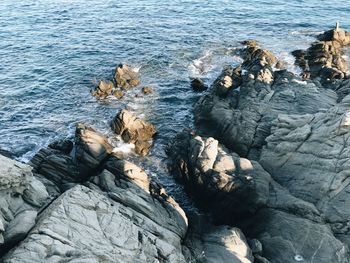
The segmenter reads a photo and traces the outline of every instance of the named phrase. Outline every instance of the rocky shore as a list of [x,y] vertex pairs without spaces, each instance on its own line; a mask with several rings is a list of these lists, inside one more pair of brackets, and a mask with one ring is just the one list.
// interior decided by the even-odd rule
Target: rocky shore
[[[109,137],[84,124],[77,124],[74,139],[53,142],[36,154],[27,165],[13,160],[10,153],[0,150],[0,262],[235,262],[277,263],[282,262],[336,262],[345,263],[350,261],[350,211],[349,165],[350,153],[347,148],[350,135],[350,84],[346,64],[341,49],[350,44],[350,34],[337,27],[326,32],[306,51],[298,50],[293,53],[303,75],[297,76],[283,68],[284,63],[253,40],[244,41],[239,54],[244,62],[238,67],[226,67],[208,90],[200,79],[191,80],[188,86],[196,92],[204,92],[194,108],[196,131],[186,130],[173,137],[165,150],[168,157],[169,171],[194,199],[201,213],[183,210],[155,178],[150,176],[140,167],[128,161],[114,149]],[[157,130],[154,125],[127,110],[120,110],[110,122],[110,128],[114,135],[127,143],[134,143],[134,152],[141,158],[149,154]],[[110,96],[123,97],[125,91],[141,84],[138,73],[126,65],[118,65],[113,80],[101,80],[92,94],[102,100]],[[152,89],[143,87],[142,92],[149,93]]]

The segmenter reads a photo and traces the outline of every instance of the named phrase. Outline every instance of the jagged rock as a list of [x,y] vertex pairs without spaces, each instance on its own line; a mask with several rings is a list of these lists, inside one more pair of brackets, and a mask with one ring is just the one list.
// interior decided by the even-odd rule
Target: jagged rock
[[83,182],[96,173],[101,163],[108,158],[114,148],[109,143],[106,137],[93,129],[82,124],[78,124],[76,128],[75,142],[67,140],[51,143],[48,147],[40,150],[32,159],[30,163],[38,177],[46,186],[52,195],[58,195],[77,184]]
[[194,91],[199,92],[204,91],[208,88],[201,79],[197,78],[195,78],[191,80],[191,86]]
[[241,84],[242,82],[242,71],[240,67],[232,68],[233,67],[228,67],[223,70],[223,71],[218,78],[214,81],[213,86],[214,91],[217,95],[221,97],[225,97],[230,90],[238,88]]
[[165,190],[158,184],[152,181],[140,168],[133,164],[112,156],[105,164],[105,168],[100,175],[93,178],[91,182],[86,184],[89,188],[78,185],[65,192],[57,199],[42,213],[38,222],[28,236],[21,244],[6,255],[1,262],[40,262],[44,261],[55,262],[59,261],[118,262],[187,262],[182,252],[182,243],[187,230],[187,219],[184,212],[174,200],[166,194]]
[[93,94],[94,96],[104,98],[112,94],[114,89],[114,85],[112,81],[109,81],[101,80],[98,85],[93,92]]
[[113,93],[113,94],[116,98],[120,99],[124,97],[124,92],[121,90],[115,90]]
[[80,174],[82,177],[86,177],[91,176],[91,172],[95,171],[103,160],[105,160],[111,153],[113,149],[112,145],[108,141],[106,137],[92,128],[87,126],[83,124],[78,124],[76,128],[75,141],[75,151],[74,155],[75,161],[79,166]]
[[137,86],[140,84],[139,76],[138,72],[137,72],[132,69],[127,65],[123,64],[119,64],[121,65],[118,65],[115,71],[115,76],[114,76],[116,83],[117,87],[122,89],[126,89]]
[[32,168],[29,166],[10,159],[4,156],[0,155],[0,256],[10,248],[23,239],[34,225],[38,209],[50,201],[50,197],[43,184],[34,177],[31,172]]
[[[205,208],[209,210],[214,218],[220,222],[232,224],[239,226],[249,238],[257,238],[261,241],[263,248],[262,256],[273,262],[295,262],[296,257],[301,258],[306,262],[348,262],[348,247],[335,237],[330,227],[323,218],[319,209],[311,203],[292,195],[289,191],[275,181],[257,162],[242,158],[218,146],[218,142],[211,138],[204,139],[187,132],[176,137],[168,153],[172,161],[171,166],[173,171],[180,177],[188,190],[192,192]],[[260,262],[265,259],[259,257]]]
[[342,53],[342,48],[350,44],[350,33],[340,29],[338,23],[336,28],[328,31],[318,36],[318,41],[314,42],[306,51],[297,50],[291,53],[296,57],[296,64],[300,66],[304,71],[303,75],[304,79],[310,78],[313,79],[320,77],[322,82],[325,83],[338,79],[343,79],[346,77],[348,69],[347,64]]
[[137,153],[143,156],[149,153],[151,145],[151,141],[156,132],[155,127],[151,124],[144,121],[140,119],[135,116],[130,112],[126,110],[121,110],[115,117],[112,122],[111,125],[112,130],[117,134],[121,136],[124,141],[128,143],[134,143],[136,147],[135,146],[136,153]]

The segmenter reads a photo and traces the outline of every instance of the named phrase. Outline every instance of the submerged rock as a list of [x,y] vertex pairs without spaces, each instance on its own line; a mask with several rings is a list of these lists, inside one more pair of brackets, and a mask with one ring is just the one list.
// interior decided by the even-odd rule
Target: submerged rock
[[150,150],[152,144],[151,140],[156,133],[156,129],[153,125],[142,120],[135,116],[130,112],[126,110],[121,110],[115,117],[112,122],[111,125],[112,130],[117,134],[121,136],[124,141],[128,143],[134,143],[136,152],[137,153],[143,156],[148,154]]

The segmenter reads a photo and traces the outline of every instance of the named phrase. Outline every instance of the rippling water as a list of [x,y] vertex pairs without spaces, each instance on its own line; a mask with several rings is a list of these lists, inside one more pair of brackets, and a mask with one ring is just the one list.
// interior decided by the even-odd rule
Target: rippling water
[[[188,77],[201,76],[209,85],[225,64],[237,64],[241,60],[234,55],[239,41],[246,39],[257,39],[264,46],[288,62],[290,70],[295,70],[290,51],[307,47],[317,33],[334,26],[335,21],[340,21],[342,27],[349,30],[350,4],[348,0],[317,1],[313,0],[268,1],[258,0],[175,1],[133,0],[104,1],[90,0],[1,0],[0,8],[0,147],[12,151],[19,160],[26,161],[50,141],[72,136],[76,122],[85,122],[109,135],[108,123],[120,108],[127,107],[156,125],[159,133],[150,156],[142,160],[134,157],[151,175],[156,176],[178,197],[182,192],[166,174],[163,147],[176,132],[192,125],[191,108],[198,95],[191,91]],[[115,66],[122,61],[140,69],[143,85],[150,85],[156,91],[151,95],[140,98],[134,96],[141,91],[137,87],[123,99],[99,101],[90,96],[90,90],[99,79],[111,77]]]

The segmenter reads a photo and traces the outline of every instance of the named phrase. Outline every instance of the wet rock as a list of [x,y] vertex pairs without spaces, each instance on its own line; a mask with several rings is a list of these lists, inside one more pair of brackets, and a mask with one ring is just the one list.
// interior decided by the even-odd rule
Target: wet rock
[[115,71],[115,75],[114,78],[116,82],[117,87],[122,89],[126,89],[137,86],[140,84],[139,73],[134,70],[127,65],[123,64],[119,64],[121,65],[118,65]]
[[[300,256],[306,263],[314,260],[318,262],[348,262],[348,248],[338,237],[324,220],[319,209],[313,203],[300,199],[301,195],[293,195],[285,188],[276,182],[273,177],[264,170],[258,162],[242,158],[231,152],[219,146],[217,141],[211,138],[203,138],[186,133],[176,137],[168,153],[171,159],[171,170],[179,177],[186,187],[212,215],[218,222],[238,226],[248,237],[260,239],[263,248],[262,256],[257,255],[259,262],[266,262],[265,258],[273,262],[295,262],[295,257]],[[305,240],[301,245],[300,240]]]
[[199,92],[204,91],[208,88],[201,79],[197,78],[195,78],[191,80],[191,86],[194,91]]
[[121,90],[115,90],[113,93],[113,94],[116,98],[120,99],[124,97],[124,92]]
[[142,93],[146,95],[149,94],[153,93],[153,91],[152,87],[146,86],[142,88]]
[[126,110],[122,110],[116,115],[111,124],[111,127],[114,132],[122,137],[123,140],[128,143],[134,143],[136,147],[136,152],[141,155],[146,155],[149,151],[152,144],[151,141],[156,132],[155,127],[151,124],[144,121],[140,119],[135,116],[130,112]]
[[94,96],[104,98],[112,94],[114,89],[114,85],[112,81],[101,80],[98,85],[93,92],[93,94]]
[[46,190],[44,185],[33,176],[31,170],[33,169],[29,166],[10,159],[4,156],[0,155],[0,238],[0,256],[23,239],[34,225],[38,210],[50,200],[50,197]]

